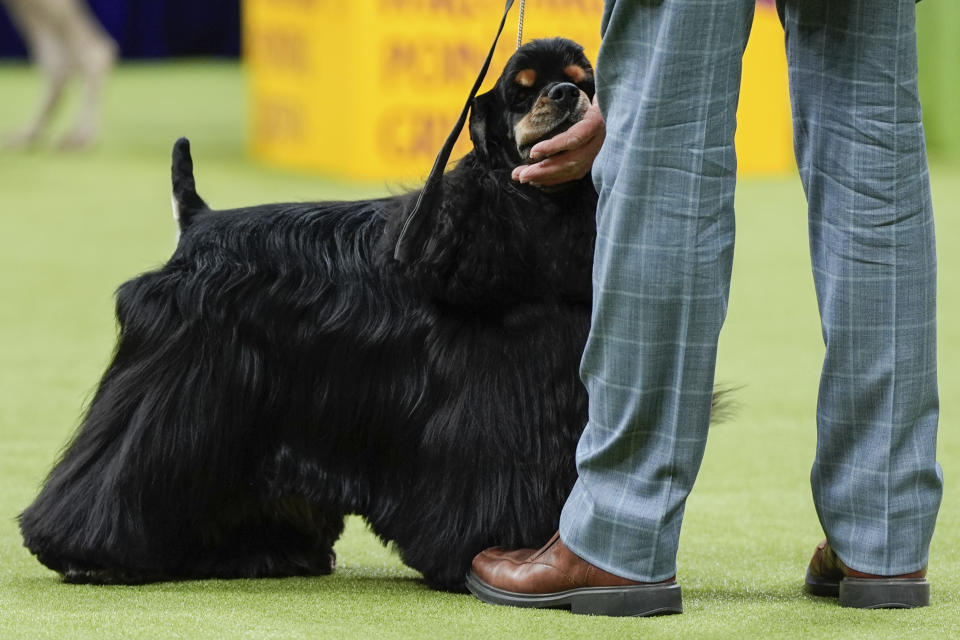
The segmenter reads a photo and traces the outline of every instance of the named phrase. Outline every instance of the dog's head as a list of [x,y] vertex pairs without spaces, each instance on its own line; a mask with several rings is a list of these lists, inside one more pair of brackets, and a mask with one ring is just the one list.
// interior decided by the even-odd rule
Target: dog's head
[[582,119],[594,95],[594,72],[581,47],[568,39],[535,40],[521,47],[508,62],[492,90],[472,100],[469,130],[475,149],[439,180],[433,172],[424,189],[404,199],[395,215],[391,215],[383,238],[397,267],[430,298],[452,305],[475,308],[504,309],[520,301],[547,299],[589,300],[597,195],[589,176],[567,183],[564,188],[547,190],[523,187],[511,180],[510,170],[529,159],[530,147],[565,130]]
[[563,38],[533,40],[519,49],[510,59],[493,89],[475,98],[472,105],[469,128],[475,151],[481,161],[495,167],[511,167],[528,161],[531,147],[538,142],[562,132],[581,119],[589,106],[594,94],[594,72],[580,45]]

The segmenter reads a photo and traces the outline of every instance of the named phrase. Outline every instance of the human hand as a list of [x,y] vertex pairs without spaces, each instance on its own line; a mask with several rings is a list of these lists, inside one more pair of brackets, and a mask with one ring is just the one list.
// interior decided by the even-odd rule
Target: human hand
[[512,178],[522,183],[528,183],[534,186],[552,186],[581,178],[590,172],[594,160],[600,149],[605,137],[605,124],[594,96],[593,104],[586,111],[583,118],[565,131],[547,140],[542,141],[533,146],[530,153],[531,160],[543,159],[534,164],[520,165],[513,170]]

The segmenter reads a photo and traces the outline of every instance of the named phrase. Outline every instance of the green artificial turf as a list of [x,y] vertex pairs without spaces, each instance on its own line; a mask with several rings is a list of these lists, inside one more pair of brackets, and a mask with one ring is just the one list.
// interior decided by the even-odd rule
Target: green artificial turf
[[[164,261],[173,246],[174,228],[169,209],[169,148],[179,134],[192,137],[200,190],[210,203],[222,207],[268,201],[357,197],[386,192],[386,187],[350,185],[268,169],[248,159],[244,147],[244,86],[240,68],[227,62],[121,66],[109,86],[103,142],[91,152],[58,155],[48,150],[0,153],[0,639],[19,638],[599,638],[640,637],[947,638],[960,636],[960,500],[952,482],[960,461],[957,396],[960,389],[960,224],[955,203],[960,202],[960,177],[955,167],[933,167],[941,260],[940,335],[942,418],[940,457],[949,483],[930,557],[933,606],[926,610],[869,612],[842,610],[832,601],[804,596],[800,584],[807,559],[821,535],[810,497],[808,475],[815,440],[814,415],[822,346],[807,253],[805,206],[797,179],[743,180],[738,193],[738,242],[729,315],[721,343],[718,381],[736,386],[737,415],[712,431],[700,478],[688,504],[679,559],[679,578],[684,590],[685,615],[656,619],[609,619],[485,606],[468,596],[431,592],[353,517],[338,547],[339,567],[334,576],[308,579],[191,582],[129,587],[64,586],[23,548],[14,518],[25,507],[71,432],[110,354],[114,337],[112,292],[124,279]],[[23,66],[0,66],[0,131],[24,121],[41,85]]]

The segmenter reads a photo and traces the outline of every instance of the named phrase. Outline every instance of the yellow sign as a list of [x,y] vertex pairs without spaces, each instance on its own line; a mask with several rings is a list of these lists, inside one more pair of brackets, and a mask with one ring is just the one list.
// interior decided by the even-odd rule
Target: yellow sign
[[[244,55],[250,81],[251,153],[268,163],[360,180],[415,182],[423,180],[460,110],[486,54],[504,3],[500,0],[244,0]],[[780,171],[784,166],[780,141],[786,124],[786,147],[789,151],[789,119],[786,114],[785,69],[775,69],[778,59],[767,50],[770,44],[762,32],[779,27],[775,14],[761,4],[746,62],[741,114],[749,113],[750,123],[741,118],[738,139],[742,169]],[[524,40],[561,35],[583,44],[590,60],[596,60],[603,0],[533,0],[527,3]],[[515,47],[516,9],[501,40],[484,88],[490,87]],[[457,157],[469,151],[469,140],[464,133],[452,157]],[[780,30],[779,63],[784,55]],[[753,54],[758,42],[765,50]]]
[[795,166],[792,138],[792,129],[783,28],[778,18],[773,0],[759,0],[753,26],[744,58],[736,138],[739,173],[744,174],[779,174],[794,170]]

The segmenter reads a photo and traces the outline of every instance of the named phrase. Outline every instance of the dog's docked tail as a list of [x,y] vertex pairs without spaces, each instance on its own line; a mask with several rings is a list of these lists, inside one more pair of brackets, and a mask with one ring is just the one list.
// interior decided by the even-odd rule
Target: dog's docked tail
[[172,153],[172,165],[171,169],[172,183],[172,198],[173,214],[179,225],[180,230],[185,229],[189,225],[192,218],[198,213],[210,210],[197,192],[193,172],[193,163],[190,151],[190,144],[187,138],[181,137],[175,143]]

